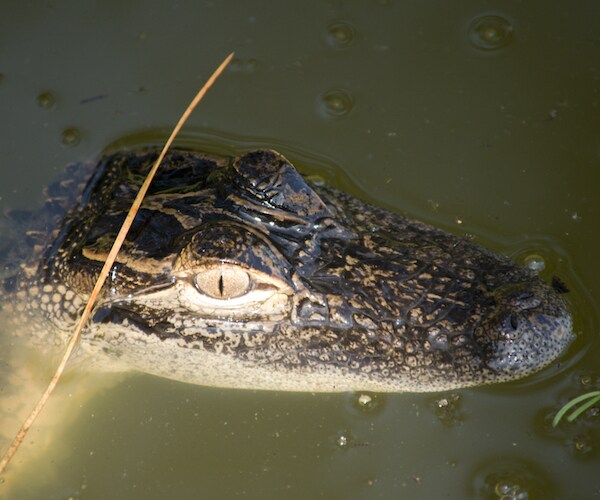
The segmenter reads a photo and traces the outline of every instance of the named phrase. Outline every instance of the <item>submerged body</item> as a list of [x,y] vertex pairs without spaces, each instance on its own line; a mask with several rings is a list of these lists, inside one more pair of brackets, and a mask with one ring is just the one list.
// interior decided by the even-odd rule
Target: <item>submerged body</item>
[[[564,353],[572,339],[570,315],[560,291],[540,280],[534,273],[459,237],[367,204],[333,188],[309,185],[283,156],[263,149],[233,159],[188,151],[170,151],[162,164],[129,234],[79,344],[79,355],[108,370],[137,370],[192,383],[226,387],[307,391],[435,391],[518,379],[544,367]],[[66,343],[129,207],[158,152],[146,149],[102,158],[75,204],[49,239],[32,243],[30,259],[3,282],[4,308],[35,331],[42,342]],[[73,186],[58,187],[50,203],[64,204],[65,195]]]

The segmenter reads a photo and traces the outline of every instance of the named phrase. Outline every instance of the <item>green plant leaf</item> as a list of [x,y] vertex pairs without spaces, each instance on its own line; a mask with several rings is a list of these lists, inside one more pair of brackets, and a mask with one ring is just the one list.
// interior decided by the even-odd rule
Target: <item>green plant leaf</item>
[[[552,426],[556,427],[562,419],[569,411],[574,410],[567,418],[569,422],[573,421],[583,413],[600,401],[600,391],[593,391],[584,394],[573,399],[567,403],[558,411],[553,420]],[[586,400],[586,403],[575,409],[575,407]]]

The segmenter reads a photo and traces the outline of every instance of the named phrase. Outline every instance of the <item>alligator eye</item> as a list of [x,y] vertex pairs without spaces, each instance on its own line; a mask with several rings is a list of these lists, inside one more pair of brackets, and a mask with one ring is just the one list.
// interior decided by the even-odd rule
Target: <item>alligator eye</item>
[[221,266],[208,269],[196,274],[195,281],[197,288],[204,294],[216,299],[230,299],[238,297],[245,294],[248,290],[250,285],[250,278],[247,272],[239,268],[228,266]]

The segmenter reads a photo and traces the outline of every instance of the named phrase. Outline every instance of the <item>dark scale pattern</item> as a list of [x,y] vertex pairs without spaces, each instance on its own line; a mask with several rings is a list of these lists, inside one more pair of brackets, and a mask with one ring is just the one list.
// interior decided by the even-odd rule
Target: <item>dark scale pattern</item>
[[[539,370],[562,354],[572,339],[570,316],[558,286],[548,286],[529,271],[468,241],[365,203],[335,189],[309,185],[282,155],[261,149],[233,159],[182,151],[169,152],[133,225],[82,341],[82,348],[111,368],[135,369],[199,384],[272,389],[331,391],[346,390],[429,391],[511,380]],[[78,199],[72,200],[73,185],[58,185],[49,190],[49,207],[61,207],[63,223],[53,231],[29,231],[36,241],[19,271],[4,280],[5,308],[44,327],[45,333],[63,341],[90,291],[122,221],[158,151],[149,149],[102,158]],[[226,289],[227,298],[217,296]]]

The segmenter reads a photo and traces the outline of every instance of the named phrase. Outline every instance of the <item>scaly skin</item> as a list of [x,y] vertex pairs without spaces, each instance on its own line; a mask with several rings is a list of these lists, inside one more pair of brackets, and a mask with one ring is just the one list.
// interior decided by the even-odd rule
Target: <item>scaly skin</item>
[[[137,370],[197,384],[228,387],[306,391],[435,391],[518,379],[542,368],[563,354],[572,339],[571,318],[562,295],[529,271],[464,239],[365,203],[338,190],[308,184],[285,158],[275,152],[260,150],[233,159],[186,151],[171,151],[165,159],[120,254],[107,286],[81,339],[79,356],[106,370]],[[31,257],[14,276],[4,281],[5,309],[34,327],[39,342],[64,342],[89,294],[113,239],[143,179],[158,153],[153,148],[101,158],[91,179],[48,243],[38,244]]]

